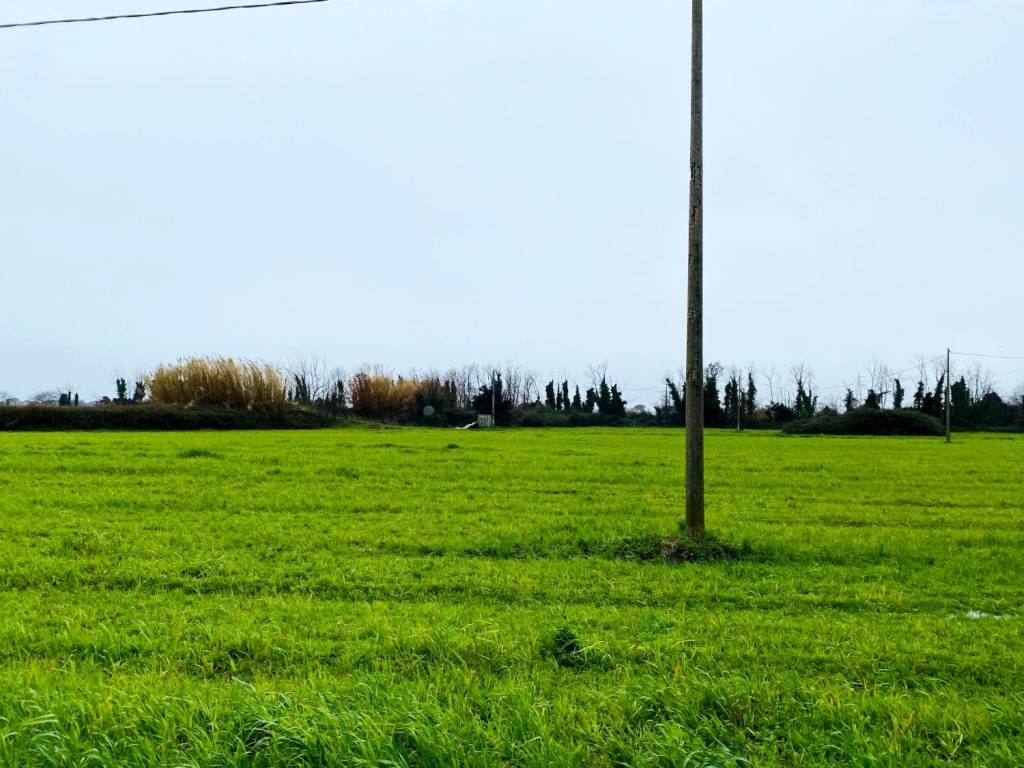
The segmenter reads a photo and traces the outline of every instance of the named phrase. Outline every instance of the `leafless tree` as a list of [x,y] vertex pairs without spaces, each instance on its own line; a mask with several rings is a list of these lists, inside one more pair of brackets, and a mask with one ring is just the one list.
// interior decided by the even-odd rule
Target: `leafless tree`
[[[486,386],[490,387],[492,382],[500,375],[502,374],[501,364],[489,363],[482,366],[478,386]],[[503,388],[505,384],[503,381]]]
[[1022,415],[1024,415],[1024,382],[1022,382],[1016,389],[1013,396],[1019,405],[1022,411]]
[[349,394],[348,381],[348,377],[344,369],[336,366],[331,369],[328,376],[329,382],[329,389],[331,393],[335,392],[339,381],[344,387],[342,402],[339,404],[343,409],[348,404]]
[[609,365],[607,361],[597,364],[590,364],[587,366],[586,375],[590,382],[590,386],[597,391],[601,381],[606,378]]
[[984,368],[980,361],[976,361],[971,368],[965,377],[973,400],[980,400],[984,395],[993,390],[994,386],[994,378],[991,370]]
[[768,385],[770,402],[774,403],[779,401],[776,391],[776,385],[780,379],[779,374],[774,365],[767,369],[762,373]]
[[472,400],[478,391],[481,374],[479,366],[475,364],[468,364],[456,369],[450,370],[447,377],[455,383],[457,406],[461,408],[471,408]]
[[801,386],[808,392],[813,389],[814,377],[813,371],[803,362],[791,366],[789,372],[793,395],[792,400],[787,396],[787,405],[792,406],[795,401],[795,395]]
[[945,357],[943,356],[940,358],[935,358],[932,362],[933,380],[937,383],[940,379],[944,379],[946,371],[946,366]]
[[29,398],[28,402],[35,404],[40,404],[49,405],[56,404],[59,400],[62,392],[55,390],[48,390],[35,393]]
[[503,395],[513,403],[513,406],[519,406],[523,404],[525,397],[525,388],[523,371],[522,367],[511,362],[506,362],[504,368],[502,375],[503,379]]
[[891,381],[891,377],[890,368],[876,359],[869,364],[868,369],[869,386],[879,396],[879,403],[883,408],[885,407]]
[[324,360],[310,355],[302,355],[286,368],[286,372],[293,385],[296,377],[306,382],[310,398],[315,401],[325,398],[333,388],[334,384],[333,373]]
[[929,384],[928,366],[929,360],[922,355],[918,354],[915,358],[915,363],[918,370],[918,381],[924,384],[925,388],[927,388]]
[[537,371],[530,369],[525,369],[522,375],[523,398],[521,404],[524,405],[530,405],[536,402],[540,399],[540,395]]

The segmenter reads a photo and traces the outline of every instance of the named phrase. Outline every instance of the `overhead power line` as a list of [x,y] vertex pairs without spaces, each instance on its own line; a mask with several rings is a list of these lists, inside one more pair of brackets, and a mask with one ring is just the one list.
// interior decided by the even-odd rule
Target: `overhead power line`
[[240,4],[215,7],[194,8],[88,17],[54,19],[0,24],[0,29],[92,22],[159,17],[175,15],[207,13],[273,7],[299,5],[328,2],[330,0],[274,0],[270,2]]
[[1018,356],[996,355],[976,353],[951,351],[951,355],[994,359],[1011,360],[1019,361],[1024,360],[1024,356]]

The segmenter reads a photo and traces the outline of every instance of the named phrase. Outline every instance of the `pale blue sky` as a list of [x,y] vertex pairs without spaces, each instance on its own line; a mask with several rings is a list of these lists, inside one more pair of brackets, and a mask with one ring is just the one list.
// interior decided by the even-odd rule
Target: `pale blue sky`
[[[284,362],[308,353],[350,370],[365,361],[403,369],[512,359],[548,375],[582,378],[588,363],[608,361],[613,378],[630,387],[655,387],[682,363],[685,288],[689,3],[651,0],[336,0],[318,6],[0,31],[0,287],[0,389],[21,395],[71,385],[90,397],[112,390],[111,378],[193,353],[222,353]],[[897,369],[950,347],[1023,355],[1024,237],[1024,4],[1016,0],[789,0],[706,0],[706,356],[732,365],[811,365],[820,386],[842,386],[875,359]],[[3,21],[220,3],[186,0],[4,0]],[[991,362],[1007,392],[1024,380],[1024,362]],[[649,402],[656,391],[635,389],[626,399]]]

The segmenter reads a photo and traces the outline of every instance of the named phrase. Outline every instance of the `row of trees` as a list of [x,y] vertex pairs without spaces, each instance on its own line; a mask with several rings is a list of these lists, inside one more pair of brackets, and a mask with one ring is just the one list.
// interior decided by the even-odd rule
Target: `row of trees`
[[[587,387],[585,397],[581,397],[580,388],[577,383],[571,400],[569,394],[569,383],[566,379],[557,387],[554,380],[550,380],[545,388],[544,406],[554,412],[593,413],[614,416],[626,416],[626,402],[616,384],[608,385],[606,376],[602,375],[600,382],[597,387]],[[533,403],[535,407],[541,404]]]
[[[517,365],[493,366],[469,365],[441,372],[427,371],[396,375],[380,367],[365,367],[350,376],[313,358],[303,359],[284,370],[247,362],[215,358],[185,361],[136,378],[132,385],[122,376],[115,380],[114,393],[100,402],[121,405],[139,404],[145,401],[225,405],[233,407],[277,407],[287,404],[338,414],[350,412],[360,416],[406,420],[472,420],[476,413],[490,413],[493,399],[498,422],[511,420],[514,414],[530,414],[530,423],[582,423],[591,416],[605,419],[625,419],[669,425],[685,424],[686,388],[682,378],[666,378],[662,394],[651,415],[642,405],[629,410],[620,385],[609,381],[607,366],[590,366],[587,382],[550,379],[540,387],[537,373]],[[913,385],[876,363],[837,397],[833,388],[823,395],[815,386],[813,372],[805,365],[794,366],[783,376],[775,370],[727,369],[717,361],[704,368],[702,409],[705,424],[711,427],[768,426],[811,417],[825,410],[847,412],[859,409],[913,409],[942,419],[946,401],[944,365],[921,363]],[[1008,401],[994,391],[992,375],[978,365],[960,374],[950,387],[953,422],[958,426],[1001,427],[1024,421],[1024,386]],[[37,394],[31,401],[71,406],[80,405],[77,393],[65,390]],[[768,391],[762,399],[759,386]]]
[[[872,369],[871,385],[864,394],[861,383],[845,388],[845,394],[839,399],[826,399],[814,388],[812,371],[802,364],[790,369],[788,384],[774,371],[762,373],[761,378],[767,380],[771,395],[767,402],[759,403],[755,372],[732,369],[726,378],[722,364],[712,363],[704,368],[703,413],[705,425],[713,427],[744,426],[768,426],[811,418],[820,412],[850,412],[860,409],[910,409],[939,418],[944,418],[946,403],[945,368],[937,368],[931,385],[926,383],[925,374],[918,380],[911,397],[898,375],[884,381],[889,374],[882,365]],[[954,425],[961,427],[1006,427],[1016,424],[1024,425],[1024,385],[1007,401],[993,389],[991,375],[976,365],[971,371],[962,374],[950,387],[951,412]],[[686,383],[667,378],[661,403],[655,409],[657,421],[664,424],[685,425]]]
[[[1024,415],[1024,391],[1018,393],[1017,402],[1006,401],[996,392],[989,388],[980,387],[972,388],[965,374],[950,384],[948,398],[952,422],[957,426],[996,427],[1012,425]],[[904,404],[906,393],[899,378],[895,378],[893,384],[893,409],[909,408],[939,418],[944,418],[947,404],[945,373],[941,373],[935,383],[934,390],[927,388],[923,381],[918,381],[912,400]],[[847,412],[862,408],[872,410],[884,409],[883,395],[870,388],[864,401],[860,402],[851,389],[847,389],[843,404]]]
[[[752,371],[748,371],[745,377],[737,370],[733,369],[720,394],[719,385],[724,369],[720,363],[711,363],[704,369],[703,404],[703,418],[706,426],[717,427],[750,423],[761,417],[757,403],[757,388]],[[658,423],[685,426],[686,401],[686,382],[678,382],[666,377],[664,395],[660,404],[654,407]]]

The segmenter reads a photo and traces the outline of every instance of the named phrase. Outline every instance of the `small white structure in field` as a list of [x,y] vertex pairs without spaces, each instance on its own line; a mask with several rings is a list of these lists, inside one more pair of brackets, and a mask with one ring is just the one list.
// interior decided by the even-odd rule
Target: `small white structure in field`
[[494,420],[492,415],[488,414],[478,414],[478,424],[480,428],[490,428],[494,426]]

